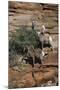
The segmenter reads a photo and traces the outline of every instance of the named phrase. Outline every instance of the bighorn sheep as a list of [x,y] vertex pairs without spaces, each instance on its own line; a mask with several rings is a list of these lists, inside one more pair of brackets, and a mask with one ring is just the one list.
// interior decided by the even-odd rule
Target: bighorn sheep
[[28,51],[24,57],[23,60],[27,61],[25,62],[31,64],[33,68],[35,63],[39,63],[41,65],[42,64],[42,60],[44,56],[44,54],[41,49],[37,48],[39,49],[35,49],[32,47],[28,47]]
[[52,49],[53,51],[53,41],[51,36],[49,32],[48,32],[46,36],[45,32],[48,30],[46,30],[44,24],[42,27],[42,31],[41,32],[37,32],[39,39],[39,43],[41,44],[39,44],[41,49],[43,50],[44,47],[48,47]]

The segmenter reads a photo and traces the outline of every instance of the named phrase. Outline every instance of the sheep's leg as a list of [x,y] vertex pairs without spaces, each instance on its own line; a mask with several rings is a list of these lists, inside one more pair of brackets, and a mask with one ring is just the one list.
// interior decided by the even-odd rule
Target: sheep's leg
[[54,50],[54,48],[52,44],[51,43],[51,47],[50,47],[53,52]]
[[42,52],[43,50],[43,39],[41,43],[42,47]]
[[32,64],[32,68],[34,68],[34,64]]
[[33,57],[33,66],[34,68],[35,61],[35,57]]
[[24,58],[24,56],[21,61],[21,64],[23,62]]
[[39,69],[42,65],[42,61],[40,59],[39,64]]
[[50,47],[51,51],[54,51],[54,46],[53,48],[52,42],[48,42],[50,46],[49,49]]

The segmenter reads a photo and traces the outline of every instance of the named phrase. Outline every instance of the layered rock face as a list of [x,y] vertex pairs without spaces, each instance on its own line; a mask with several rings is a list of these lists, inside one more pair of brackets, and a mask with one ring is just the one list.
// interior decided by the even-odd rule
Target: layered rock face
[[[38,63],[34,68],[34,69],[30,66],[32,65],[27,64],[26,66],[23,66],[23,63],[22,66],[23,68],[20,67],[21,65],[19,67],[19,63],[18,61],[18,65],[11,67],[9,67],[9,88],[26,87],[44,86],[53,86],[57,84],[58,80],[58,51],[57,53],[58,49],[57,51],[58,45],[58,5],[56,4],[50,4],[34,3],[23,2],[13,1],[9,1],[8,4],[9,4],[8,7],[8,17],[9,33],[9,38],[11,34],[15,32],[19,29],[19,30],[23,27],[24,27],[29,30],[30,29],[32,29],[32,22],[34,19],[35,23],[35,29],[36,31],[40,31],[42,29],[42,25],[46,25],[45,26],[47,30],[47,32],[50,32],[53,40],[53,45],[55,50],[48,53],[48,56],[44,58],[43,64],[46,64],[44,67],[44,65],[40,68],[37,67],[39,67]],[[32,75],[33,71],[33,70],[35,70],[34,72],[34,76]],[[16,59],[21,59],[21,57],[20,55],[19,58]]]
[[58,29],[58,5],[54,4],[46,4],[36,3],[32,3],[24,2],[26,3],[23,2],[9,1],[9,10],[8,8],[9,12],[8,15],[9,15],[8,19],[9,27],[9,32],[13,32],[18,29],[22,27],[22,26],[26,26],[27,29],[31,28],[29,29],[31,29],[33,19],[35,22],[35,30],[40,31],[42,26],[42,25],[46,25],[45,26],[48,32],[53,33],[51,34],[54,42],[56,42],[55,47],[57,47],[58,41],[57,43],[58,39],[58,35],[57,37]]
[[9,30],[13,30],[17,29],[18,26],[18,28],[22,25],[24,25],[31,26],[32,20],[36,21],[36,28],[38,29],[39,28],[40,30],[40,26],[44,24],[48,30],[50,30],[54,32],[54,31],[57,32],[58,30],[57,31],[58,17],[57,19],[58,15],[58,9],[57,5],[52,5],[54,4],[49,5],[51,4],[46,4],[32,3],[28,3],[24,2],[26,3],[20,2],[11,2],[10,0],[9,5],[9,26],[10,26]]

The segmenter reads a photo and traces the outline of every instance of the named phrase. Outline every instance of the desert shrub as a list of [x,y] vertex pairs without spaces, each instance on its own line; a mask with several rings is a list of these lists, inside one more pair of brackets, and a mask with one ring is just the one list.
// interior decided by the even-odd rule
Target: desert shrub
[[32,30],[22,29],[24,30],[20,29],[15,31],[17,32],[16,33],[12,35],[11,39],[9,41],[9,55],[11,59],[13,58],[15,54],[24,54],[24,49],[26,46],[33,45],[35,48],[38,47],[39,41],[38,43],[38,38],[37,34],[34,30],[30,29]]

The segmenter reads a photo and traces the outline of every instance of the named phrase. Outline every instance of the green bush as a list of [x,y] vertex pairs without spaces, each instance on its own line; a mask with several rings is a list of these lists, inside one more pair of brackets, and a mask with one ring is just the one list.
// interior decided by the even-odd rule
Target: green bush
[[[14,53],[17,53],[20,54],[20,53],[23,53],[23,49],[24,49],[24,47],[26,47],[28,45],[29,46],[29,45],[33,45],[35,48],[38,47],[39,42],[38,42],[38,37],[36,32],[34,30],[31,29],[31,30],[26,30],[26,29],[23,29],[23,30],[16,30],[16,33],[12,35],[11,39],[9,40],[9,52],[11,52],[12,54]],[[12,53],[12,52],[14,52]]]

